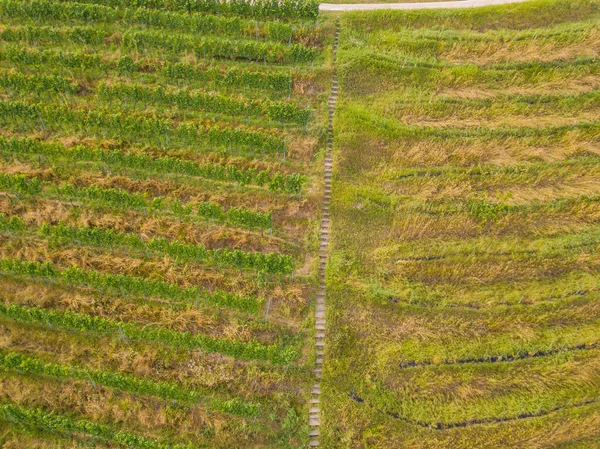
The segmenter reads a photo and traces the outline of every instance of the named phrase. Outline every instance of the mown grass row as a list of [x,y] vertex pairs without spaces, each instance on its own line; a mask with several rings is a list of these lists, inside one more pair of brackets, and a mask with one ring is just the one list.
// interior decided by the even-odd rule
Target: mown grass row
[[440,120],[450,120],[455,123],[462,119],[489,121],[493,119],[508,120],[512,118],[537,116],[556,117],[555,123],[560,122],[562,118],[557,117],[560,113],[566,120],[578,114],[589,113],[595,113],[600,106],[600,91],[594,90],[571,95],[567,94],[552,95],[548,94],[528,95],[499,95],[492,98],[464,99],[445,96],[430,97],[429,102],[425,103],[424,98],[415,101],[410,99],[404,100],[404,98],[395,103],[392,112],[400,119],[411,121],[421,121],[434,122]]

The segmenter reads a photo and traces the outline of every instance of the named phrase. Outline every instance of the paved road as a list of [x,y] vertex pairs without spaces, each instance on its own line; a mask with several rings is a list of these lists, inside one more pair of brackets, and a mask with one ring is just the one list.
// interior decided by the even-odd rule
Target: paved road
[[448,8],[452,9],[499,5],[513,3],[519,3],[529,0],[458,0],[454,1],[431,2],[415,3],[384,3],[362,4],[336,4],[320,3],[320,11],[355,11],[376,10],[387,9],[404,10],[425,9]]

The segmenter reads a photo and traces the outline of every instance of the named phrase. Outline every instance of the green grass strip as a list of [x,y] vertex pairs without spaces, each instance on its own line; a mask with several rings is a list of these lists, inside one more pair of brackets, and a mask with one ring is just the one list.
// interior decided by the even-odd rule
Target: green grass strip
[[255,340],[244,342],[216,338],[205,335],[194,335],[189,332],[180,332],[167,329],[163,327],[111,320],[95,316],[68,311],[60,312],[56,310],[10,304],[6,305],[0,303],[0,315],[25,323],[34,323],[40,325],[46,325],[83,332],[93,332],[97,334],[136,341],[163,344],[188,350],[198,349],[227,355],[240,359],[269,361],[276,364],[287,364],[298,358],[300,354],[296,348],[277,344],[265,345]]

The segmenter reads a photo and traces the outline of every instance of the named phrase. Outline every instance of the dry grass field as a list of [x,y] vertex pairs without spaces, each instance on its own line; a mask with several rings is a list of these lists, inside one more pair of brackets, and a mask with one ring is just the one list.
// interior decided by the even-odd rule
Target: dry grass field
[[327,360],[323,383],[325,428],[321,440],[324,447],[465,449],[600,448],[600,286],[598,282],[600,221],[600,83],[600,3],[596,0],[536,0],[522,4],[473,10],[351,13],[342,16],[339,58],[340,93],[335,123],[335,159],[332,204],[332,247],[328,273],[328,317]]

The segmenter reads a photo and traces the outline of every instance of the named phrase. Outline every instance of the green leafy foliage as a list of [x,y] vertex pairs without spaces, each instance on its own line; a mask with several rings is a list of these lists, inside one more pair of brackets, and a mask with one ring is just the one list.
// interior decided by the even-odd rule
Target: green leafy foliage
[[30,195],[35,195],[41,193],[43,185],[41,181],[35,178],[30,178],[24,175],[12,175],[0,173],[0,188],[11,191],[13,193],[20,193]]
[[193,64],[182,62],[166,63],[162,71],[166,77],[182,81],[204,81],[231,86],[238,86],[250,88],[276,90],[290,94],[292,82],[292,77],[288,73],[276,72],[268,72],[254,71],[238,67],[230,67],[224,70],[214,66],[203,69]]
[[108,34],[103,30],[92,27],[78,26],[67,28],[58,28],[46,26],[39,27],[37,26],[18,26],[20,27],[7,28],[0,32],[0,39],[7,42],[22,41],[33,43],[56,43],[61,44],[67,42],[90,45],[98,45],[102,43]]
[[5,73],[0,73],[0,87],[12,90],[12,89],[27,92],[45,93],[50,92],[75,93],[78,89],[77,83],[56,75],[24,75],[20,73]]

